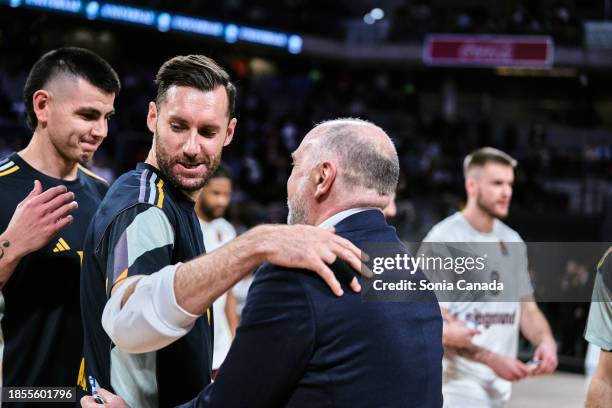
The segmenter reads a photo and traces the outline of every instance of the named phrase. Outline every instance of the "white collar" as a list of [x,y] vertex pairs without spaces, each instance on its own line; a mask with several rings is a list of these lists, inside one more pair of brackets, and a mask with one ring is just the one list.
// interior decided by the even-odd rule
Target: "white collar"
[[324,228],[328,228],[333,227],[342,221],[350,216],[364,211],[373,210],[377,210],[383,213],[379,208],[371,207],[364,207],[360,208],[354,208],[345,210],[338,213],[328,218],[319,224],[318,227]]

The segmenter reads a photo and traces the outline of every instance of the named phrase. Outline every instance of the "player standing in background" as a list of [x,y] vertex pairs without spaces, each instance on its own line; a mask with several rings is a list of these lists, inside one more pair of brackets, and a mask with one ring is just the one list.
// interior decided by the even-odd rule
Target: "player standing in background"
[[88,224],[108,187],[107,183],[81,165],[89,161],[107,135],[109,118],[114,112],[114,100],[120,89],[118,76],[108,63],[92,52],[78,48],[61,48],[43,55],[30,70],[25,86],[24,93],[28,124],[34,133],[26,149],[0,160],[0,193],[3,201],[0,213],[0,282],[2,290],[0,297],[2,372],[2,386],[34,386],[75,387],[82,351],[82,331],[79,302],[79,281],[83,239]]
[[[428,242],[498,242],[504,256],[506,268],[498,272],[505,281],[518,281],[520,302],[441,302],[442,314],[452,321],[475,320],[474,316],[484,317],[483,322],[488,321],[487,317],[505,317],[490,324],[480,324],[478,333],[468,328],[463,333],[468,347],[451,347],[455,345],[447,341],[452,335],[453,328],[445,324],[443,335],[447,349],[444,360],[443,392],[446,406],[454,408],[461,407],[502,407],[508,401],[511,393],[511,381],[516,381],[531,375],[552,373],[557,367],[557,348],[548,323],[533,298],[533,290],[529,282],[526,248],[520,236],[500,220],[507,217],[512,194],[516,161],[505,153],[497,149],[487,147],[476,150],[464,159],[464,173],[467,204],[464,210],[448,217],[433,227],[424,240]],[[540,361],[538,367],[530,367],[517,359],[519,331],[535,346],[534,360]],[[522,243],[512,245],[505,243]]]
[[586,403],[586,408],[602,408],[609,407],[612,401],[612,248],[610,248],[602,258],[597,267],[597,273],[585,336],[586,340],[591,344],[601,349],[598,364],[589,387]]
[[[198,196],[195,207],[202,229],[205,249],[210,252],[225,244],[236,237],[236,232],[233,226],[223,216],[231,201],[232,183],[229,173],[222,164],[212,173]],[[214,329],[213,364],[213,379],[229,350],[238,322],[238,318],[235,308],[235,299],[230,289],[213,303]]]

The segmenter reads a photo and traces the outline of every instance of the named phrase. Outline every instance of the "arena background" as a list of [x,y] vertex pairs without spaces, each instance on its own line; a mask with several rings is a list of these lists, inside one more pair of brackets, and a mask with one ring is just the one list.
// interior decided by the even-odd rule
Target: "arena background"
[[[0,157],[24,147],[31,136],[25,124],[22,88],[29,68],[42,53],[58,46],[75,45],[92,49],[106,58],[120,74],[123,89],[115,104],[118,113],[110,123],[109,135],[90,166],[109,181],[146,157],[151,138],[145,124],[147,104],[154,96],[153,75],[163,61],[177,54],[202,53],[217,59],[229,70],[238,87],[237,116],[239,120],[235,142],[225,150],[223,158],[234,178],[233,204],[227,217],[241,232],[261,222],[284,222],[286,215],[285,183],[290,171],[290,155],[308,129],[321,120],[344,116],[367,118],[382,126],[396,142],[402,169],[395,223],[403,239],[416,242],[440,219],[460,208],[464,200],[461,161],[465,154],[485,144],[501,148],[519,161],[509,223],[527,241],[612,241],[612,20],[612,0],[467,1],[349,0],[339,1],[271,0],[228,0],[216,2],[145,0],[115,3],[71,0],[0,0]],[[584,359],[587,345],[582,336],[589,305],[584,303],[540,304],[550,321],[559,345],[560,358],[559,375],[526,380],[515,387],[513,406],[579,406],[584,397]],[[562,269],[571,290],[591,292],[594,264]],[[509,48],[520,49],[535,44],[523,59],[508,54]],[[527,360],[532,352],[523,341],[520,355]],[[448,51],[458,43],[462,50]]]

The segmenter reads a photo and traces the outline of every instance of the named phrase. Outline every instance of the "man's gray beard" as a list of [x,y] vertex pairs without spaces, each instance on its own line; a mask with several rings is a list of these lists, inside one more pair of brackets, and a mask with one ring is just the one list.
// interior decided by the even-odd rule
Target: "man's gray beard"
[[307,224],[306,219],[306,213],[304,209],[298,205],[297,206],[293,205],[288,199],[287,202],[288,211],[287,222],[288,225],[303,224]]

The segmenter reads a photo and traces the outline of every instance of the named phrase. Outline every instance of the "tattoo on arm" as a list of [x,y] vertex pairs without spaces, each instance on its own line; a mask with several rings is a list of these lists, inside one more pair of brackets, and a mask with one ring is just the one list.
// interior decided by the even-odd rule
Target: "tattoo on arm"
[[[4,256],[5,248],[8,248],[10,245],[10,241],[8,240],[2,240],[4,241],[0,241],[0,258],[1,260]],[[0,280],[0,288],[1,290],[4,286],[6,282],[2,280],[1,282]]]
[[8,248],[10,245],[10,241],[8,240],[4,240],[0,242],[0,260],[4,255],[4,248]]

